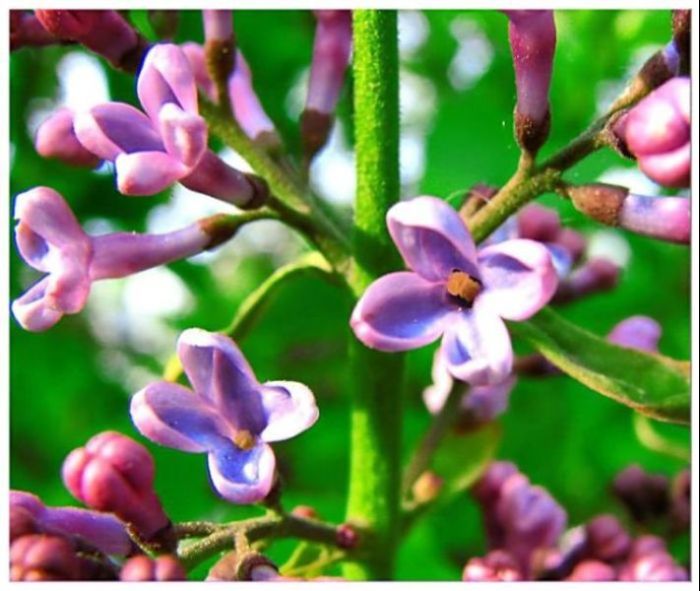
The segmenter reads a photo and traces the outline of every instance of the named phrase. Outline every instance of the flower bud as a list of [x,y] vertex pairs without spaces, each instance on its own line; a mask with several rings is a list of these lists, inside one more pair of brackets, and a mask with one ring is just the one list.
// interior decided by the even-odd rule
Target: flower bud
[[421,474],[413,484],[411,489],[413,498],[417,504],[426,504],[436,499],[440,492],[445,480],[432,471],[428,470]]
[[594,582],[612,581],[616,580],[616,574],[614,568],[603,562],[595,560],[587,560],[576,565],[573,571],[566,579],[567,581]]
[[679,581],[685,581],[689,580],[687,571],[675,562],[671,556],[666,552],[652,552],[632,559],[622,567],[620,571],[619,580],[624,581],[656,582]]
[[186,580],[186,572],[175,556],[169,555],[164,555],[153,558],[144,555],[140,555],[131,558],[124,563],[120,572],[120,580],[129,582],[150,581],[182,581]]
[[37,534],[21,536],[13,542],[10,549],[10,580],[15,581],[48,581],[79,580],[81,576],[81,565],[73,546],[67,539],[61,537]]
[[558,304],[564,304],[595,293],[609,291],[617,285],[620,273],[619,267],[607,259],[603,258],[592,258],[576,269],[567,277],[559,283],[552,302]]
[[643,556],[659,553],[663,553],[667,552],[667,546],[665,541],[660,537],[652,535],[643,535],[633,540],[633,541],[628,558],[629,561],[635,560]]
[[615,325],[607,337],[608,341],[623,347],[632,348],[649,352],[658,352],[658,345],[661,335],[661,327],[656,321],[649,317],[640,315],[630,317],[622,321]]
[[100,158],[88,150],[78,141],[73,128],[74,114],[69,108],[61,108],[55,112],[39,126],[35,140],[35,146],[38,153],[45,158],[54,158],[73,166],[93,168],[99,164]]
[[535,153],[547,139],[550,126],[549,91],[556,40],[556,31],[553,10],[505,10],[509,20],[509,36],[516,77],[517,101],[515,112],[515,132],[519,145],[528,152]]
[[39,533],[40,529],[32,512],[21,506],[10,505],[10,544],[16,539],[23,536]]
[[478,557],[470,559],[465,566],[462,575],[462,580],[469,582],[521,581],[524,577],[520,570],[516,561],[510,554],[502,550],[495,550],[490,552],[482,558]]
[[541,242],[554,242],[558,236],[561,228],[561,225],[558,213],[553,209],[542,206],[535,203],[532,203],[525,206],[517,215],[518,232],[518,236],[522,238],[534,240]]
[[600,515],[587,523],[586,528],[588,554],[593,558],[605,562],[615,562],[621,560],[626,557],[630,550],[631,546],[631,539],[629,535],[623,528],[618,520],[613,515]]
[[10,52],[25,46],[43,46],[53,44],[59,41],[45,29],[33,13],[22,10],[10,10]]
[[663,475],[646,473],[637,465],[633,465],[620,472],[615,478],[613,484],[613,491],[616,497],[623,503],[634,519],[638,522],[644,522],[648,520],[665,514],[669,508],[668,493],[668,479]]
[[304,505],[298,505],[292,509],[291,514],[297,517],[305,519],[318,519],[319,517],[317,511],[313,507]]
[[336,543],[340,548],[347,549],[353,549],[357,547],[360,540],[360,536],[356,528],[347,523],[342,523],[336,529]]
[[585,251],[587,242],[585,238],[581,233],[570,228],[563,228],[562,227],[553,241],[553,243],[562,247],[571,255],[572,264],[577,263],[581,258]]
[[115,432],[104,432],[92,438],[85,447],[74,450],[66,459],[63,466],[63,479],[67,487],[76,498],[95,510],[113,513],[132,526],[145,541],[169,547],[174,541],[169,534],[170,523],[153,489],[154,466],[152,457],[144,447],[127,437]]
[[221,92],[216,93],[221,95],[220,99],[227,93],[226,86],[227,80],[234,68],[236,55],[232,15],[232,10],[203,10],[202,14],[205,34],[205,57],[206,65],[209,75]]

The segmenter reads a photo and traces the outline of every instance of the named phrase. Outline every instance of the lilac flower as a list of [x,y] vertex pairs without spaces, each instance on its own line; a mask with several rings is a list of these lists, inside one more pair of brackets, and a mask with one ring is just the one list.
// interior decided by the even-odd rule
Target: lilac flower
[[608,341],[623,347],[632,348],[653,353],[658,351],[658,344],[661,337],[662,329],[658,322],[647,316],[638,315],[626,318],[615,325],[607,337]]
[[493,550],[482,558],[478,557],[472,558],[468,561],[463,570],[462,581],[473,582],[519,581],[523,580],[523,575],[516,561],[508,552],[501,550]]
[[578,581],[595,582],[612,581],[616,580],[616,573],[614,568],[604,562],[593,560],[585,560],[576,565],[572,572],[566,579],[568,581]]
[[129,582],[152,581],[183,581],[187,580],[186,572],[175,556],[171,555],[162,555],[154,558],[144,555],[137,555],[127,560],[123,565],[120,572],[120,580]]
[[93,168],[99,164],[100,158],[85,148],[76,137],[74,130],[74,120],[75,116],[72,110],[68,108],[62,108],[57,110],[39,126],[35,140],[35,146],[38,153],[45,158],[55,158],[70,165]]
[[272,487],[275,471],[275,457],[268,443],[290,438],[309,428],[318,419],[318,410],[312,392],[300,383],[285,381],[258,382],[243,355],[233,341],[224,336],[197,329],[189,329],[182,333],[178,342],[178,354],[194,392],[177,384],[166,382],[152,383],[133,396],[131,404],[131,418],[141,433],[156,443],[188,452],[208,454],[209,471],[214,487],[223,498],[235,503],[250,503],[263,500]]
[[402,351],[427,345],[443,335],[442,348],[450,374],[474,385],[500,383],[511,373],[512,351],[509,335],[502,319],[523,320],[530,317],[546,304],[556,289],[557,277],[550,256],[544,247],[534,241],[512,240],[488,246],[477,252],[468,230],[455,210],[443,201],[433,197],[419,197],[393,206],[387,216],[389,232],[411,271],[391,273],[374,282],[360,299],[352,314],[351,325],[358,339],[369,347],[386,351]]
[[84,308],[93,280],[121,277],[196,254],[218,243],[216,223],[213,217],[193,224],[181,230],[159,235],[127,233],[116,233],[92,237],[84,232],[69,207],[60,194],[47,187],[38,187],[17,196],[15,204],[15,217],[19,222],[15,230],[17,246],[22,257],[29,265],[47,274],[12,304],[12,311],[23,328],[33,331],[43,331],[57,323],[64,314],[75,314]]
[[631,109],[615,127],[616,133],[622,135],[629,151],[636,156],[641,170],[650,178],[663,185],[675,187],[689,187],[691,150],[690,141],[690,79],[686,77],[677,77],[670,80],[655,90]]
[[[80,538],[106,554],[125,556],[132,551],[133,545],[124,524],[112,515],[74,507],[46,507],[40,499],[34,495],[23,491],[10,491],[10,514],[25,512],[32,516],[33,533],[43,533]],[[12,531],[11,537],[15,537]]]
[[10,564],[10,581],[55,581],[78,580],[82,578],[83,571],[81,562],[72,543],[67,539],[59,536],[33,534],[20,537],[12,543],[9,554]]
[[[460,409],[469,419],[477,423],[491,421],[505,411],[508,405],[510,393],[516,382],[515,376],[511,375],[502,382],[490,385],[471,387],[465,383]],[[449,372],[446,360],[442,351],[439,348],[434,357],[432,372],[433,383],[423,391],[423,399],[429,411],[433,414],[437,414],[443,407],[454,385],[454,379]]]

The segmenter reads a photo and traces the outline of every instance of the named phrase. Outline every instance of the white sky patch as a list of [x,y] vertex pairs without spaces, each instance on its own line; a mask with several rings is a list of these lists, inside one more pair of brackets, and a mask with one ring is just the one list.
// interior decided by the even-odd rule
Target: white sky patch
[[57,70],[60,86],[59,105],[68,107],[76,111],[88,109],[96,105],[110,100],[107,79],[99,59],[82,52],[70,52],[57,64]]
[[458,43],[458,48],[448,68],[448,78],[452,86],[459,91],[463,91],[473,87],[488,70],[492,62],[494,53],[492,45],[477,23],[466,17],[460,16],[453,19],[450,25],[450,32]]
[[399,52],[401,59],[410,60],[421,48],[426,43],[430,31],[428,19],[423,12],[415,10],[403,10],[398,12]]
[[401,119],[401,126],[410,126],[414,125],[427,126],[436,112],[437,94],[434,86],[429,79],[414,73],[403,67],[400,70],[400,92],[399,96]]
[[603,258],[608,260],[620,268],[625,268],[630,260],[631,254],[631,250],[628,242],[619,231],[608,229],[604,229],[595,232],[589,236],[586,252],[587,259],[596,258]]
[[405,185],[416,183],[421,179],[425,171],[426,159],[426,153],[425,137],[424,133],[407,131],[401,134],[400,143],[400,175],[401,183]]
[[312,163],[310,171],[310,182],[313,190],[326,200],[335,204],[346,205],[351,204],[354,200],[356,188],[356,176],[354,154],[346,139],[341,121],[336,121],[333,127],[327,144],[316,157]]
[[637,168],[633,168],[613,167],[604,172],[598,179],[599,182],[618,185],[628,188],[631,193],[649,196],[657,196],[661,193],[659,185],[652,181]]

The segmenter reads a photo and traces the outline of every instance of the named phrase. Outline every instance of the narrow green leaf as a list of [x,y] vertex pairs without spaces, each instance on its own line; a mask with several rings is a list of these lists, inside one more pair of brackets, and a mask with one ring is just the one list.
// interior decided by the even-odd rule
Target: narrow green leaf
[[513,332],[527,340],[554,365],[564,372],[593,390],[630,407],[643,414],[663,421],[686,424],[690,421],[690,364],[657,354],[652,354],[615,345],[569,322],[550,309],[546,308],[527,322],[508,324]]

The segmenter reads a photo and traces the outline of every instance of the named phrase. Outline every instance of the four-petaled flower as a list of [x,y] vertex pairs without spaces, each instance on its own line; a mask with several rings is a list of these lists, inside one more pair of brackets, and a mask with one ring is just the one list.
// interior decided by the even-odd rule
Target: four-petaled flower
[[198,329],[188,329],[181,334],[178,343],[178,354],[194,392],[178,384],[163,381],[152,383],[132,397],[131,416],[139,431],[154,442],[188,452],[208,453],[209,471],[213,485],[222,497],[234,503],[252,503],[264,499],[271,490],[275,473],[275,457],[268,443],[290,438],[309,428],[319,417],[313,393],[304,384],[288,381],[272,381],[259,384],[246,360],[234,342],[225,336]]
[[386,351],[402,351],[427,345],[443,335],[442,348],[450,373],[458,379],[479,385],[501,382],[510,374],[513,354],[509,335],[503,320],[523,320],[532,316],[548,302],[557,287],[557,275],[547,249],[535,241],[519,239],[502,242],[477,250],[466,226],[455,210],[442,200],[432,197],[418,197],[392,206],[387,216],[389,231],[410,271],[390,273],[371,284],[353,311],[351,325],[357,337],[367,346]]

